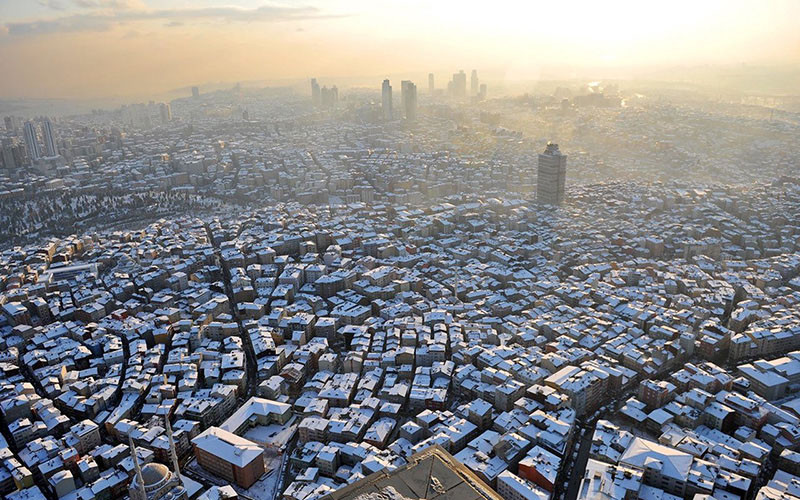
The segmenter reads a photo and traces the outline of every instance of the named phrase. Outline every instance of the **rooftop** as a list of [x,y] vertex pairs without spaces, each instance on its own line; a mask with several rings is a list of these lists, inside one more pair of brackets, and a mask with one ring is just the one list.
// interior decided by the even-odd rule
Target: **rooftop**
[[390,498],[437,499],[456,498],[460,500],[501,500],[501,497],[480,480],[476,475],[437,444],[410,457],[408,464],[389,472],[380,471],[323,497],[323,500],[336,500],[365,499],[389,496]]

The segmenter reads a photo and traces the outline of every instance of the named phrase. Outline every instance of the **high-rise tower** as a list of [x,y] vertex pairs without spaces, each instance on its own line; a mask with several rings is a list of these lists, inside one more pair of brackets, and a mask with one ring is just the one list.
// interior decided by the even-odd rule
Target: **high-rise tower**
[[159,110],[160,118],[163,125],[171,121],[172,117],[171,111],[171,107],[169,103],[159,103]]
[[3,138],[0,144],[0,148],[2,155],[2,162],[5,169],[10,171],[16,169],[18,165],[16,160],[14,156],[14,141],[17,139],[11,138]]
[[31,161],[38,160],[41,156],[40,149],[38,143],[36,130],[32,122],[29,121],[24,124],[24,133],[25,141]]
[[57,156],[58,154],[57,146],[55,140],[52,124],[49,118],[45,118],[42,125],[43,138],[45,149],[46,156],[51,157]]
[[473,69],[471,73],[470,84],[470,89],[471,95],[477,95],[479,92],[479,81],[477,71],[476,69]]
[[537,189],[537,201],[544,204],[559,205],[564,201],[567,156],[561,153],[557,144],[552,143],[548,143],[544,152],[538,156]]
[[466,75],[463,70],[460,70],[459,73],[455,73],[452,80],[453,86],[452,90],[455,97],[462,98],[466,96]]
[[316,78],[312,78],[311,81],[312,105],[317,106],[321,106],[321,90]]
[[393,116],[392,109],[392,87],[389,79],[384,79],[382,86],[382,106],[383,118],[387,121],[392,120]]
[[432,96],[435,90],[434,79],[434,75],[433,73],[429,73],[428,78],[428,82],[429,92]]
[[401,81],[401,96],[402,110],[406,119],[412,121],[416,119],[417,97],[417,89],[415,84],[408,80]]

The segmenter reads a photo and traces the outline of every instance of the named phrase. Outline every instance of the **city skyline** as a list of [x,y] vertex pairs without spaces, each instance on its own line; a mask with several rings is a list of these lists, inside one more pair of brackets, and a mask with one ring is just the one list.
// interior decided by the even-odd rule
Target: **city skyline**
[[[0,60],[16,68],[13,75],[0,81],[0,96],[80,98],[158,95],[173,89],[212,82],[301,80],[312,74],[336,77],[365,77],[397,71],[426,74],[432,68],[481,66],[493,80],[512,82],[539,78],[547,72],[569,76],[590,67],[602,72],[616,69],[627,75],[675,66],[734,64],[795,65],[800,59],[800,37],[791,21],[800,18],[800,4],[789,0],[775,0],[765,10],[757,1],[721,2],[673,2],[657,6],[622,0],[600,4],[572,1],[562,6],[510,3],[474,13],[469,4],[446,2],[412,4],[399,10],[384,2],[346,1],[296,3],[238,0],[223,4],[214,1],[54,0],[35,2],[8,0],[0,5]],[[537,22],[537,30],[529,30],[527,20]],[[68,53],[82,53],[82,58],[66,57]],[[440,48],[436,51],[425,50],[434,43]]]

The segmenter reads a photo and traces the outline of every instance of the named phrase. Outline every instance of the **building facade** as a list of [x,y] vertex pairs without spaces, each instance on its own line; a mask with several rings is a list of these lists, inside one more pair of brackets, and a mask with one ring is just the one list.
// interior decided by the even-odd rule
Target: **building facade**
[[539,203],[554,205],[559,205],[563,203],[564,199],[567,156],[561,153],[557,144],[548,143],[544,152],[538,156],[537,191],[537,199]]

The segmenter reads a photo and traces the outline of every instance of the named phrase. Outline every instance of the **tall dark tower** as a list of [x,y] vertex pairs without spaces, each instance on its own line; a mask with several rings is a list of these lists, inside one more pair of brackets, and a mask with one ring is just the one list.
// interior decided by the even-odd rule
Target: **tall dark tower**
[[552,143],[548,143],[544,152],[538,155],[537,190],[537,201],[540,203],[554,205],[561,205],[564,200],[567,156],[561,153],[557,144]]
[[49,118],[45,118],[42,123],[42,132],[45,149],[46,156],[53,157],[58,155],[58,151],[54,135],[52,124]]
[[41,156],[41,152],[38,144],[37,133],[33,123],[29,121],[24,124],[24,136],[26,145],[28,149],[28,154],[32,162],[33,161],[38,160]]

